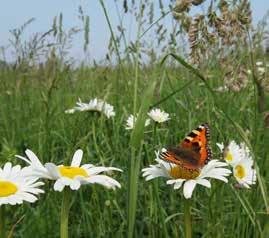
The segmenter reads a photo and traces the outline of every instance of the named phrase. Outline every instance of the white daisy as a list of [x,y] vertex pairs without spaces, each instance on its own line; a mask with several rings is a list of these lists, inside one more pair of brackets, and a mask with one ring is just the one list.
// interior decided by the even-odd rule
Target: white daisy
[[[142,170],[143,174],[147,181],[159,177],[164,177],[168,179],[166,184],[170,184],[174,186],[174,189],[178,189],[183,186],[183,193],[185,198],[187,199],[191,198],[193,192],[196,185],[199,184],[209,188],[212,186],[207,178],[212,178],[216,179],[221,180],[226,183],[228,182],[226,177],[232,172],[224,167],[228,165],[223,162],[216,160],[212,160],[200,170],[194,171],[183,169],[179,166],[175,164],[166,162],[159,158],[159,152],[157,152],[156,155],[157,156],[156,160],[157,164],[152,166],[151,164],[149,168],[145,168]],[[166,149],[162,149],[162,153],[166,151]]]
[[263,62],[261,61],[257,61],[256,64],[256,66],[262,66],[263,64]]
[[233,174],[239,184],[242,185],[247,188],[250,188],[249,184],[250,185],[254,185],[256,182],[256,172],[254,168],[254,162],[250,152],[250,150],[245,143],[240,143],[241,155],[241,159],[234,165],[233,170]]
[[256,172],[253,168],[253,159],[252,161],[251,157],[244,157],[246,158],[242,158],[233,168],[233,174],[235,178],[240,185],[242,185],[247,188],[250,188],[250,185],[254,185],[256,182]]
[[265,72],[265,68],[263,67],[258,67],[257,70],[260,75],[263,75]]
[[76,110],[73,108],[71,109],[69,109],[65,110],[66,115],[67,114],[71,114],[75,113]]
[[12,167],[12,164],[9,162],[4,165],[4,167],[0,169],[0,206],[6,204],[14,205],[18,204],[22,204],[24,201],[32,203],[38,200],[35,195],[45,192],[39,188],[43,183],[37,181],[37,178],[31,178],[26,176],[27,172],[18,165]]
[[100,111],[100,109],[98,107],[98,99],[96,98],[89,101],[89,103],[83,103],[79,97],[79,101],[76,104],[77,106],[73,108],[78,111]]
[[98,105],[98,109],[99,107],[100,111],[104,111],[103,112],[106,116],[107,118],[114,117],[115,115],[114,107],[112,105],[100,100]]
[[231,141],[229,145],[225,149],[223,143],[217,143],[217,145],[224,154],[224,158],[227,163],[233,166],[235,164],[241,159],[241,149],[239,145],[237,145],[235,141]]
[[[253,160],[251,156],[249,148],[248,148],[244,142],[239,145],[236,144],[233,140],[226,149],[225,156],[225,158],[226,162],[230,164],[233,168],[233,175],[239,184],[247,188],[251,187],[248,185],[252,185],[256,183],[256,172],[254,168],[253,167]],[[223,151],[224,151],[224,145],[222,144],[218,144],[217,142],[218,147]]]
[[169,114],[165,112],[160,110],[161,109],[155,108],[157,109],[152,109],[148,114],[149,117],[153,120],[158,123],[162,123],[169,120],[170,118],[169,119]]
[[225,84],[224,86],[220,86],[214,89],[216,92],[225,92],[229,91],[229,89]]
[[[134,128],[137,118],[138,117],[136,117],[131,114],[126,121],[126,125],[125,129],[128,130],[130,130]],[[149,125],[150,123],[150,119],[146,119],[145,123],[145,127]]]
[[35,176],[39,178],[44,178],[48,179],[55,180],[54,189],[56,191],[62,191],[65,186],[69,186],[73,190],[78,190],[82,184],[92,184],[97,183],[109,188],[115,189],[117,187],[121,187],[119,183],[115,180],[105,175],[99,175],[103,172],[116,171],[123,171],[113,167],[97,167],[91,164],[85,164],[81,166],[81,162],[83,154],[83,150],[77,150],[74,155],[71,164],[71,166],[59,165],[58,166],[53,163],[46,163],[44,167],[32,151],[30,154],[28,149],[26,153],[29,159],[20,156],[16,156],[22,159],[29,163],[30,167],[33,172],[31,176]]
[[104,113],[107,118],[114,117],[115,115],[114,107],[106,102],[100,99],[95,98],[95,99],[90,100],[89,103],[83,103],[80,98],[78,102],[77,102],[75,107],[67,110],[64,112],[67,113],[71,114],[74,113],[76,111],[91,111],[95,112]]

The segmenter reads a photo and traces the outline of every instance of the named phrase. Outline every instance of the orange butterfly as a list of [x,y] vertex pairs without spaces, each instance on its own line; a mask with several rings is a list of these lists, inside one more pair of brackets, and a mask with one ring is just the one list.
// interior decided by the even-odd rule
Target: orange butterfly
[[164,152],[160,153],[160,159],[169,162],[176,164],[180,166],[184,169],[191,170],[191,171],[195,170],[199,170],[201,168],[211,159],[212,155],[211,150],[209,145],[210,135],[210,129],[208,124],[204,123],[199,126],[195,129],[190,132],[180,144],[180,145],[174,148],[171,148]]

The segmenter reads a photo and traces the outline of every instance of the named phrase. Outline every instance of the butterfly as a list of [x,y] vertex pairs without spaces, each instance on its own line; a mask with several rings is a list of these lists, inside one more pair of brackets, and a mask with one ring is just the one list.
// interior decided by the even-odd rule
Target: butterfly
[[205,123],[200,125],[189,133],[180,144],[180,145],[174,148],[169,148],[167,151],[160,153],[160,159],[178,165],[184,169],[195,171],[199,170],[212,158],[212,154],[209,143],[210,141],[210,129],[207,123]]

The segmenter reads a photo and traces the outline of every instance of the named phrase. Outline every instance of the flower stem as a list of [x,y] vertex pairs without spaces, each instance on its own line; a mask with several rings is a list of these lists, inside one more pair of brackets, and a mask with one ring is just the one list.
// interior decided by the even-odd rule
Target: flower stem
[[153,130],[153,134],[154,144],[157,145],[157,122],[154,122]]
[[190,199],[185,199],[184,206],[184,215],[185,231],[185,238],[191,238],[192,236],[191,219],[191,203]]
[[5,234],[5,221],[4,217],[5,219],[5,214],[4,214],[5,212],[3,204],[1,207],[0,205],[0,238],[4,238],[6,237]]
[[59,237],[64,238],[68,238],[68,222],[70,206],[71,198],[71,193],[69,189],[65,188],[63,194],[61,210],[61,236]]
[[104,163],[103,158],[101,154],[98,146],[97,138],[96,129],[95,122],[96,121],[92,120],[92,129],[93,141],[96,152],[98,156],[98,159],[99,157],[102,165],[103,167],[104,165]]

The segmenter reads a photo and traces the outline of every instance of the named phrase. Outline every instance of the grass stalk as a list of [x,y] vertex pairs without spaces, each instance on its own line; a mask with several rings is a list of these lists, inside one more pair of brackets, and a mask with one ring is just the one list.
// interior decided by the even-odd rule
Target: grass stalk
[[103,0],[99,0],[100,3],[102,8],[108,25],[112,39],[116,52],[118,59],[119,64],[121,65],[121,59],[119,50],[115,35],[114,34],[112,26],[109,18],[108,13]]
[[[149,106],[149,101],[147,104],[148,98],[144,103],[144,108],[142,104],[138,117],[136,124],[131,137],[131,160],[129,165],[128,194],[128,206],[127,210],[128,216],[128,223],[127,221],[128,227],[128,238],[133,238],[134,234],[135,217],[137,204],[138,178],[139,171],[140,165],[140,161],[142,145],[141,143],[143,135],[144,129],[144,124],[146,119],[144,115],[147,110]],[[135,73],[134,92],[133,115],[137,115],[138,102],[137,104],[138,92],[139,66],[139,38],[141,27],[142,15],[142,1],[140,1],[140,7],[141,9],[138,24],[138,29],[136,45]]]
[[131,144],[131,158],[129,162],[128,181],[128,204],[127,208],[128,220],[127,222],[128,226],[128,238],[132,238],[134,233],[134,229],[136,210],[137,202],[138,180],[141,157],[142,146],[144,134],[144,130],[146,117],[146,113],[149,108],[155,87],[156,83],[153,78],[149,83],[148,87],[144,94],[144,97],[142,98],[142,102],[135,125],[131,137],[130,146]]

